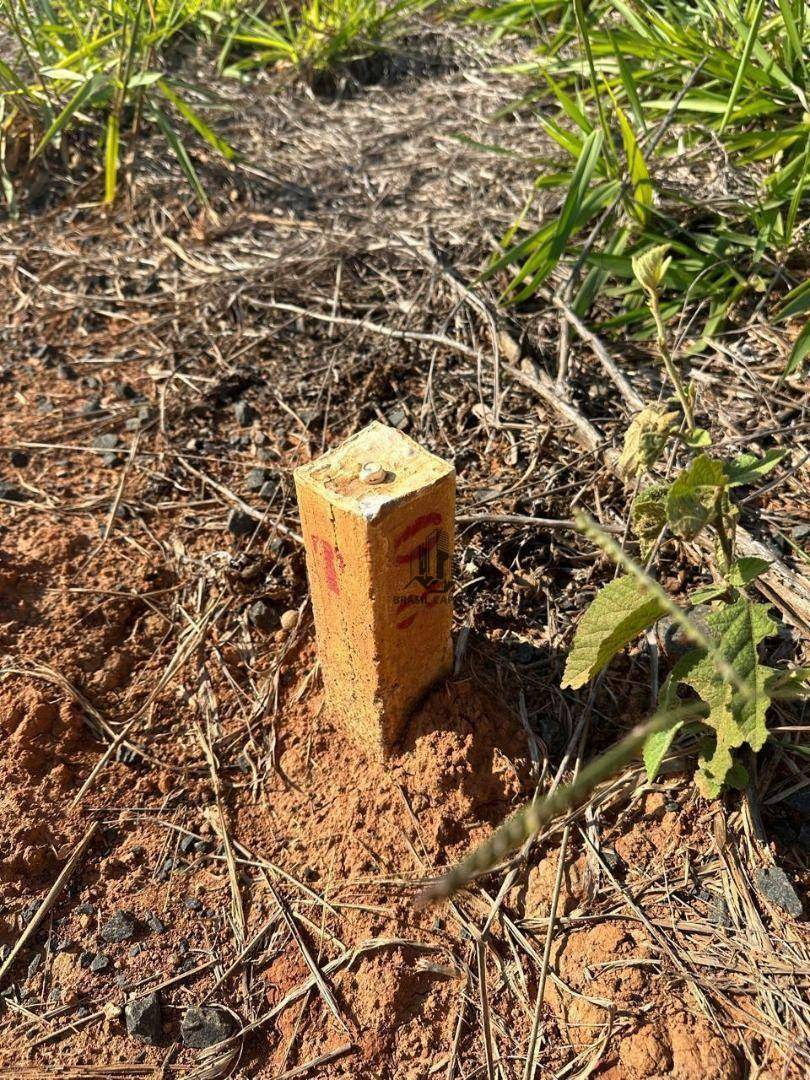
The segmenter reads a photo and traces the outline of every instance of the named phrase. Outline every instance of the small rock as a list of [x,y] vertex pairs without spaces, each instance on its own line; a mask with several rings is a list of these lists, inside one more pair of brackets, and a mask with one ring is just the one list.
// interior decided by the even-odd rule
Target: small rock
[[186,908],[192,911],[201,911],[203,907],[202,903],[198,899],[191,897],[189,897],[184,900],[184,904]]
[[81,953],[79,960],[80,966],[84,969],[89,968],[94,959],[94,954],[86,950]]
[[133,387],[128,383],[116,381],[112,383],[112,388],[115,395],[123,400],[133,400],[137,395],[137,393]]
[[36,953],[30,962],[27,972],[27,978],[30,979],[34,978],[42,964],[42,954]]
[[73,946],[73,941],[68,938],[59,938],[56,942],[54,948],[56,952],[68,952]]
[[237,508],[230,511],[227,521],[227,528],[233,535],[240,536],[249,536],[253,534],[257,527],[257,522],[250,516]]
[[124,941],[134,937],[136,930],[136,924],[134,916],[130,912],[123,910],[117,910],[101,928],[101,936],[105,942],[111,943]]
[[32,497],[28,493],[11,483],[3,480],[0,484],[0,499],[12,502],[22,503],[29,500]]
[[69,364],[65,363],[61,363],[57,365],[57,373],[60,377],[69,381],[75,381],[77,377],[77,374],[74,368]]
[[179,846],[181,853],[186,854],[193,850],[197,838],[190,834],[185,834],[181,840]]
[[386,418],[388,422],[391,426],[400,430],[404,429],[407,425],[408,421],[406,411],[400,406],[396,406],[388,412]]
[[83,902],[77,906],[76,913],[80,915],[92,915],[96,912],[93,904],[88,902]]
[[181,1036],[183,1043],[186,1047],[197,1049],[203,1049],[223,1041],[232,1033],[233,1026],[231,1017],[220,1009],[205,1006],[197,1007],[192,1006],[186,1010],[181,1025]]
[[245,401],[240,401],[236,403],[234,410],[237,422],[244,427],[249,427],[256,418],[257,414],[251,405]]
[[22,450],[13,450],[10,455],[10,460],[12,465],[17,468],[25,468],[29,463],[30,459],[29,454]]
[[278,482],[274,480],[270,480],[263,484],[259,492],[259,495],[262,500],[269,502],[274,499],[279,490],[279,486]]
[[164,933],[166,930],[166,926],[158,916],[154,913],[150,912],[147,918],[146,923],[150,931],[154,933]]
[[137,943],[131,947],[128,954],[132,957],[138,956],[142,950],[142,945],[139,943]]
[[136,1037],[147,1043],[154,1045],[158,1043],[162,1036],[162,1016],[160,993],[156,991],[144,996],[127,1002],[124,1010],[127,1033],[131,1036]]
[[803,524],[794,527],[791,532],[793,539],[800,542],[805,540],[810,539],[810,524]]
[[89,966],[90,972],[99,973],[105,971],[110,967],[111,962],[109,957],[102,953],[97,953],[92,959]]
[[[665,616],[654,625],[659,648],[669,657],[673,659],[681,656],[694,646],[685,636],[682,627],[670,616]],[[698,604],[688,613],[690,619],[704,635],[711,637],[711,630],[706,620],[711,611],[711,607],[707,604]]]
[[248,612],[249,621],[258,630],[264,632],[270,632],[276,629],[279,624],[279,618],[275,609],[263,600],[258,600],[251,605]]
[[294,609],[289,609],[282,614],[280,618],[280,626],[286,631],[290,632],[297,626],[299,619],[299,612]]
[[531,642],[520,642],[515,651],[515,659],[518,664],[524,665],[528,665],[537,661],[541,658],[541,652]]
[[99,398],[91,398],[84,403],[79,411],[80,415],[89,417],[90,416],[100,415],[105,412]]
[[803,912],[802,903],[792,884],[783,870],[778,867],[760,869],[756,876],[757,885],[762,895],[783,911],[798,918]]
[[[119,436],[114,433],[108,433],[98,436],[93,442],[93,448],[111,450],[119,445]],[[113,466],[119,463],[123,459],[120,453],[107,453],[100,456],[100,461],[106,466]]]
[[244,482],[246,489],[251,492],[257,492],[261,491],[266,482],[271,478],[271,473],[267,470],[263,468],[253,468],[248,472]]
[[668,812],[676,813],[680,812],[681,807],[677,801],[673,800],[668,800],[664,805],[664,810]]

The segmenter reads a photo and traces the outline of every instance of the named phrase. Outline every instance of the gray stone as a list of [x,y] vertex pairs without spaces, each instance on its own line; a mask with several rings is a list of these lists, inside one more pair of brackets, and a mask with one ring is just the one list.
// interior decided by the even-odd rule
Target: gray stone
[[[666,655],[672,659],[678,658],[695,646],[686,637],[681,626],[670,616],[665,616],[656,623],[655,630],[659,647]],[[698,604],[688,614],[690,619],[704,635],[711,638],[711,631],[706,620],[707,615],[711,613],[711,607],[707,604]]]
[[21,503],[29,500],[31,497],[28,493],[9,482],[3,481],[0,484],[0,499],[13,502]]
[[233,1029],[232,1018],[221,1010],[214,1007],[202,1006],[198,1007],[192,1006],[186,1010],[181,1025],[181,1037],[184,1045],[190,1048],[203,1049],[223,1041],[229,1037]]
[[386,418],[389,424],[393,427],[401,430],[407,427],[408,421],[407,415],[404,409],[400,406],[396,406],[387,413]]
[[264,486],[271,478],[272,474],[269,470],[259,467],[250,470],[245,478],[245,488],[251,492],[260,492]]
[[154,913],[149,913],[147,920],[147,925],[151,932],[156,933],[165,933],[166,927],[162,920]]
[[158,1043],[162,1036],[162,1016],[160,993],[156,991],[146,995],[127,1002],[124,1010],[127,1033],[131,1036],[138,1038],[147,1043],[154,1045]]
[[105,942],[112,943],[125,941],[134,937],[136,930],[136,924],[134,916],[130,912],[123,910],[117,910],[101,928],[101,936]]
[[270,480],[262,485],[259,494],[263,500],[269,502],[274,499],[279,490],[279,483],[275,480]]
[[235,509],[230,511],[227,521],[227,527],[229,532],[236,536],[250,536],[255,532],[258,523],[250,516],[241,510]]
[[803,912],[802,902],[784,871],[779,867],[759,869],[756,876],[757,885],[761,893],[778,908],[795,917],[801,916]]
[[250,606],[248,613],[250,623],[260,631],[265,632],[270,632],[278,628],[279,624],[279,617],[277,612],[273,607],[263,600],[258,600]]
[[234,410],[237,422],[244,427],[249,427],[257,417],[256,412],[248,402],[244,401],[240,401],[236,403]]
[[99,973],[105,971],[110,967],[111,962],[109,957],[102,953],[97,953],[90,962],[89,966],[90,972]]

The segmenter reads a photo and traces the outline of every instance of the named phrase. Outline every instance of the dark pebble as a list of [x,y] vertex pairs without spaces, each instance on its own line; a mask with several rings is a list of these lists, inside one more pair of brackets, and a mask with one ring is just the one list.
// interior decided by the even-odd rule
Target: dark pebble
[[36,975],[42,965],[42,954],[36,953],[29,964],[27,972],[27,978],[30,979]]
[[186,1047],[197,1049],[203,1049],[223,1041],[229,1037],[233,1029],[232,1018],[220,1009],[205,1006],[199,1007],[192,1006],[186,1010],[181,1023],[181,1036],[183,1043]]
[[76,913],[82,915],[91,915],[95,913],[95,909],[93,904],[88,902],[83,902],[77,906]]
[[138,1038],[147,1043],[154,1045],[159,1042],[162,1036],[162,1016],[160,993],[156,991],[126,1003],[124,1011],[127,1033],[131,1036]]
[[28,453],[22,450],[14,450],[11,452],[10,459],[11,463],[14,467],[21,468],[27,467],[30,461]]
[[408,421],[406,412],[403,408],[396,406],[387,413],[387,421],[391,426],[400,430],[404,429],[407,425]]
[[664,805],[665,811],[675,813],[679,812],[681,808],[679,803],[673,800],[668,800]]
[[20,503],[28,501],[32,496],[10,482],[2,481],[0,484],[0,499]]
[[251,405],[245,401],[240,401],[235,404],[234,410],[237,422],[244,427],[249,427],[256,418],[257,414]]
[[80,964],[81,968],[85,969],[89,968],[92,963],[94,959],[94,954],[86,950],[81,953],[80,958]]
[[74,368],[70,365],[66,363],[59,363],[56,370],[59,377],[63,378],[69,381],[75,381],[77,378],[77,374]]
[[792,916],[799,917],[803,912],[802,902],[784,871],[778,867],[760,869],[756,875],[757,885],[762,895],[779,908]]
[[112,943],[125,941],[134,937],[136,930],[136,924],[134,916],[129,911],[119,910],[113,914],[101,928],[101,936],[105,942]]
[[186,908],[192,911],[201,911],[203,907],[202,903],[196,898],[189,897],[184,900],[184,904]]
[[98,952],[93,958],[89,966],[90,972],[99,973],[105,971],[110,967],[111,962],[108,956]]
[[102,406],[100,399],[96,398],[92,398],[85,402],[79,411],[82,416],[91,416],[103,414],[105,411]]
[[259,492],[259,495],[262,500],[269,502],[275,498],[279,490],[279,483],[273,479],[263,484]]
[[147,926],[152,933],[164,933],[166,930],[166,926],[160,918],[155,913],[149,913],[146,922]]
[[257,492],[261,491],[266,482],[271,479],[272,475],[269,470],[262,468],[253,468],[248,473],[245,478],[244,484],[246,489],[251,492]]
[[234,508],[229,514],[227,521],[227,528],[233,535],[240,536],[250,536],[255,532],[258,523],[250,516],[242,511]]
[[112,389],[116,396],[124,400],[132,400],[137,397],[137,393],[133,387],[130,384],[123,382],[116,381],[112,383]]
[[193,850],[197,838],[190,834],[182,836],[179,846],[180,851],[184,854],[186,854]]
[[277,611],[270,605],[263,600],[258,600],[251,605],[248,612],[249,621],[258,630],[264,632],[271,632],[279,627],[279,616]]

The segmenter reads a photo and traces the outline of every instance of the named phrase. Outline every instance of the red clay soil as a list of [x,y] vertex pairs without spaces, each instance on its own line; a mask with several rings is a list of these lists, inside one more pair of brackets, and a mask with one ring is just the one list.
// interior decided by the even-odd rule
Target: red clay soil
[[[247,1036],[237,1076],[270,1077],[351,1043],[355,1050],[321,1068],[321,1076],[420,1079],[446,1069],[464,997],[469,942],[448,908],[419,913],[413,908],[414,882],[482,837],[529,788],[525,731],[468,673],[435,692],[411,722],[404,745],[386,767],[367,760],[323,715],[311,675],[313,656],[307,627],[292,667],[286,671],[279,715],[276,766],[254,792],[248,772],[226,792],[228,830],[246,860],[238,865],[247,939],[278,909],[267,880],[294,906],[300,935],[321,964],[368,941],[377,945],[330,978],[341,1020],[337,1022],[313,990]],[[23,1061],[42,1068],[160,1063],[191,1066],[196,1052],[176,1047],[182,1009],[206,999],[214,987],[211,970],[180,980],[164,992],[164,1045],[153,1048],[127,1036],[116,1012],[43,1042],[84,1008],[91,1012],[124,1002],[125,990],[143,981],[153,986],[216,957],[224,967],[235,955],[231,894],[208,772],[202,767],[191,688],[181,680],[153,713],[149,764],[109,763],[76,810],[71,802],[103,750],[65,686],[52,685],[39,672],[9,678],[0,689],[0,715],[4,744],[0,806],[2,942],[11,946],[21,931],[20,915],[41,900],[92,817],[105,823],[39,933],[13,970],[28,1011],[6,1012],[0,1031],[0,1063],[9,1077]],[[44,660],[115,719],[128,715],[161,671],[159,646],[166,627],[146,602],[161,570],[119,542],[94,555],[91,591],[68,592],[94,544],[74,519],[55,528],[36,515],[18,515],[6,536],[1,578],[4,646],[14,641],[20,668]],[[638,920],[613,919],[569,926],[554,945],[548,1001],[547,1067],[594,1043],[603,1043],[599,1075],[619,1080],[666,1077],[729,1080],[746,1074],[731,1041],[701,1016]],[[212,1000],[229,1004],[245,1023],[259,1019],[310,975],[300,949],[280,920],[247,967],[212,991]],[[665,811],[666,797],[656,793],[609,838],[623,862],[649,867],[682,863],[684,851],[708,842],[705,815]],[[526,1030],[529,1018],[509,1010],[508,982],[518,971],[499,946],[490,973],[496,1044],[508,1048],[515,1024]],[[508,901],[512,917],[544,917],[556,865],[554,846]],[[560,911],[565,916],[586,911],[589,876],[581,853],[567,870]],[[118,907],[132,912],[140,922],[136,943],[103,944],[98,928]],[[225,739],[243,724],[222,675],[212,678]],[[462,1026],[461,1056],[469,1057],[480,1038],[473,1007]],[[187,830],[210,842],[204,854],[181,854],[177,845]],[[81,967],[81,953],[103,951],[113,962],[96,974]],[[49,1021],[32,1019],[43,1001],[69,1008]],[[266,860],[297,880],[257,871],[256,858]],[[162,934],[148,930],[150,911],[167,926]],[[142,598],[118,598],[125,574],[127,591]],[[214,639],[226,658],[231,645]]]

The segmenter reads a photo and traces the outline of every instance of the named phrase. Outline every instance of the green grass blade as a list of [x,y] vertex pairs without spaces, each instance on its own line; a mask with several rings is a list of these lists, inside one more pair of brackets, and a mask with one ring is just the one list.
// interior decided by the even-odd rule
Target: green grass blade
[[116,194],[118,169],[119,151],[120,123],[118,115],[115,111],[111,111],[108,117],[106,131],[105,158],[105,192],[104,203],[109,204],[113,202]]

